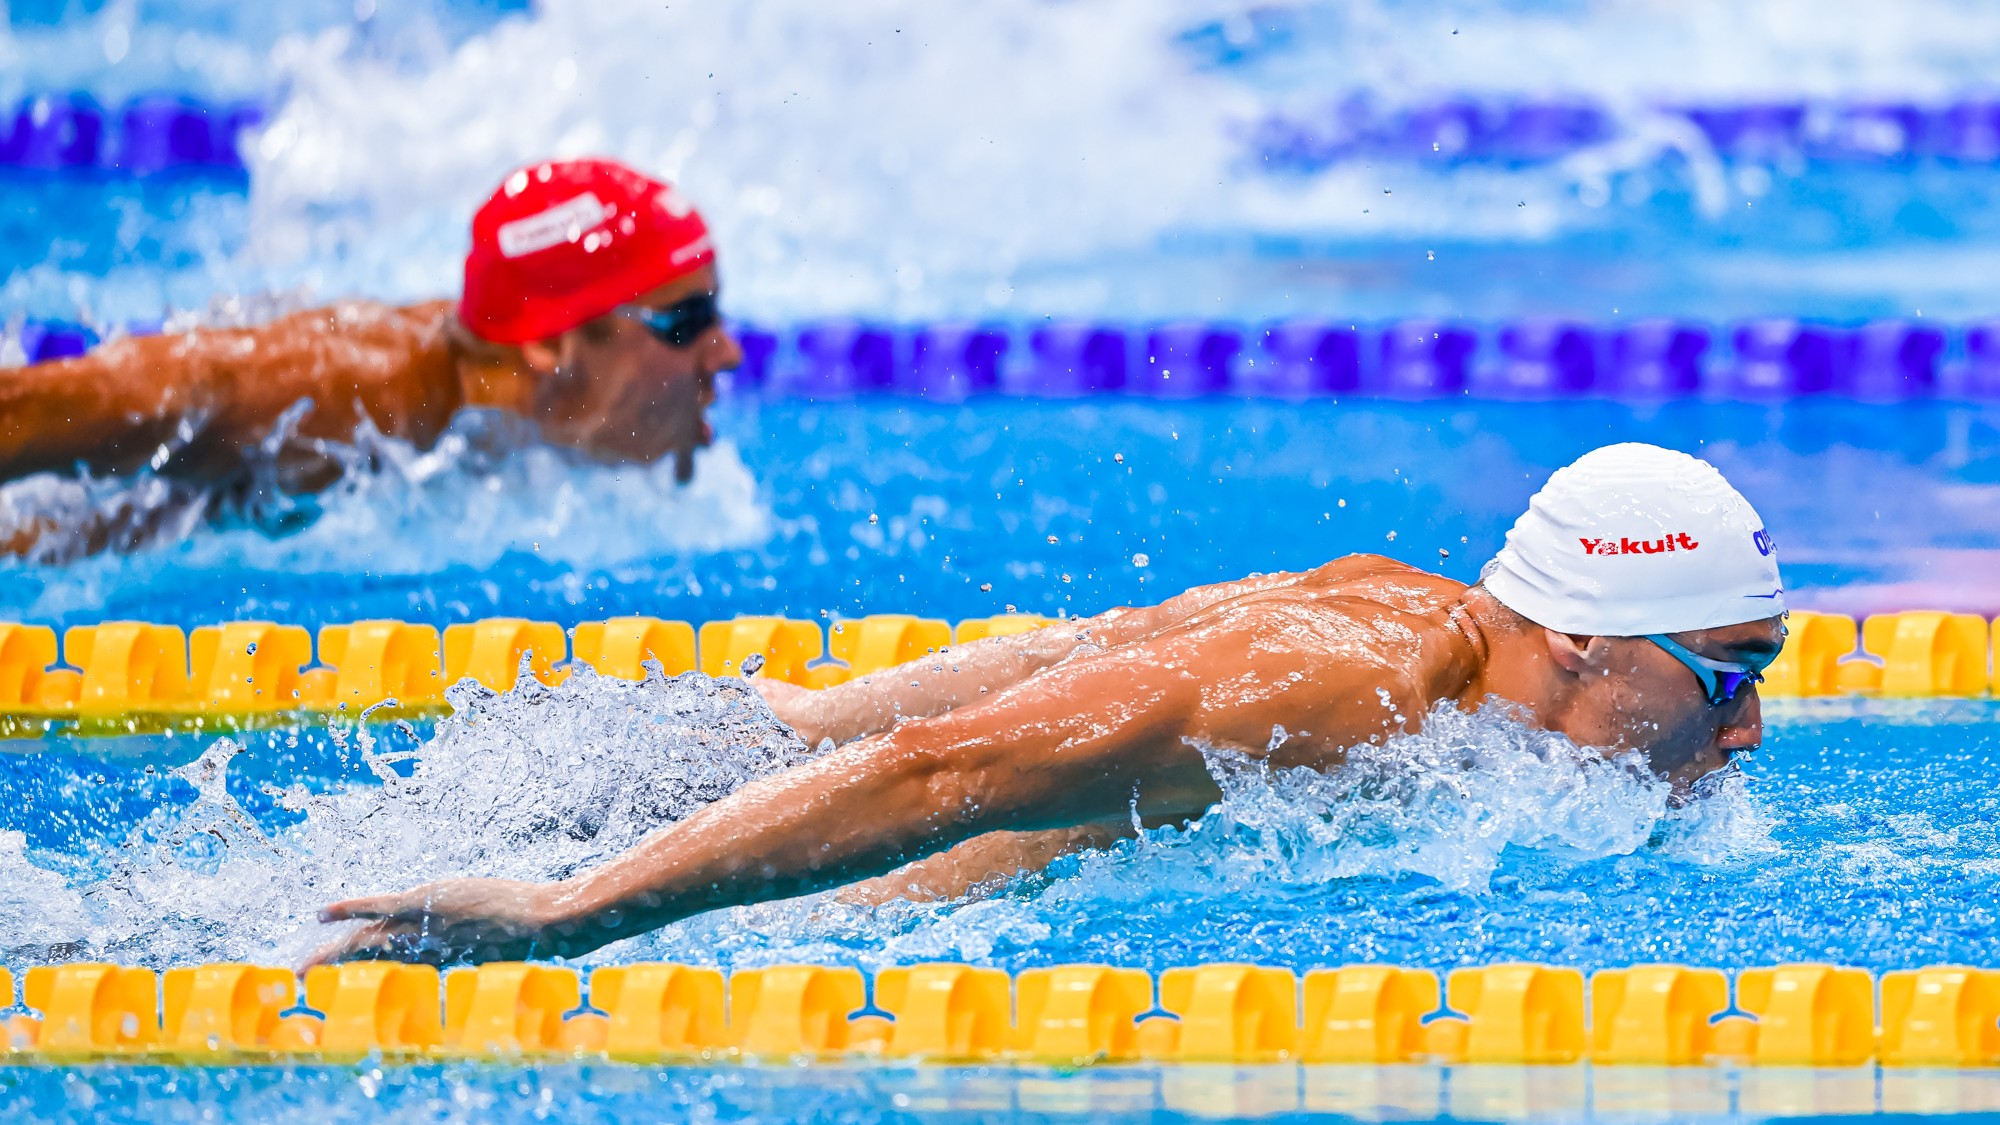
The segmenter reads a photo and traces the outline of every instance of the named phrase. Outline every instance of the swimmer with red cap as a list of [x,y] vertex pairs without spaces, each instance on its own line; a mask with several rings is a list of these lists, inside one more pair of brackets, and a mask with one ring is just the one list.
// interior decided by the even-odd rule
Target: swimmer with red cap
[[[534,164],[511,173],[474,216],[461,299],[398,307],[359,300],[294,314],[252,329],[210,329],[114,341],[80,358],[0,371],[0,481],[42,472],[123,475],[149,467],[168,480],[207,490],[247,481],[253,457],[272,456],[280,489],[305,493],[329,485],[341,472],[323,444],[350,442],[362,426],[428,448],[464,407],[504,411],[534,423],[543,439],[608,461],[653,462],[671,456],[683,482],[693,473],[693,453],[712,439],[705,417],[717,373],[739,365],[742,353],[718,317],[715,252],[702,217],[676,188],[609,159],[575,159]],[[43,535],[63,530],[30,521],[0,530],[0,551],[31,552]],[[81,529],[89,550],[145,538],[132,528]]]
[[1203,815],[1221,796],[1209,755],[1218,751],[1284,767],[1339,768],[1353,747],[1419,731],[1440,708],[1495,709],[1645,769],[1683,794],[1762,741],[1758,680],[1784,644],[1784,597],[1772,541],[1756,511],[1713,467],[1686,454],[1638,443],[1600,448],[1551,476],[1472,587],[1378,556],[1350,556],[1303,573],[1265,575],[1188,591],[1157,606],[1117,610],[1016,636],[982,640],[817,693],[765,688],[776,712],[808,740],[844,744],[814,761],[750,783],[684,821],[657,830],[623,854],[555,883],[462,878],[328,906],[323,921],[368,920],[318,951],[316,962],[364,956],[483,960],[573,956],[705,911],[868,881],[850,892],[870,900],[945,893],[1044,864],[1064,851],[1130,834],[1135,822],[1178,823]]

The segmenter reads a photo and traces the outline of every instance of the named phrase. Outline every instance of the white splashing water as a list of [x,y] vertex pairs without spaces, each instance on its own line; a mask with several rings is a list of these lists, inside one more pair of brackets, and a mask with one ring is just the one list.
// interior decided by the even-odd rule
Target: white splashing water
[[[678,483],[670,460],[652,465],[605,465],[532,440],[476,413],[466,413],[429,451],[365,430],[351,447],[327,447],[345,467],[340,480],[315,498],[289,499],[274,486],[261,489],[259,526],[206,526],[214,498],[155,477],[79,479],[42,474],[0,486],[0,540],[36,523],[83,530],[99,524],[137,554],[76,559],[98,536],[94,531],[43,535],[28,563],[69,563],[42,571],[46,584],[25,616],[56,619],[101,603],[105,590],[129,589],[158,567],[224,572],[247,569],[302,574],[427,574],[457,563],[484,568],[508,552],[524,552],[577,569],[613,566],[631,560],[714,552],[763,543],[776,523],[737,447],[726,440],[697,453],[694,479]],[[284,535],[270,532],[288,522],[305,525]]]
[[205,538],[190,548],[189,564],[218,568],[237,565],[421,574],[448,562],[486,566],[508,551],[532,550],[545,559],[583,567],[669,554],[710,552],[762,542],[771,533],[771,517],[735,444],[725,441],[696,453],[696,476],[684,486],[676,482],[671,458],[649,465],[607,465],[534,440],[531,434],[485,433],[482,426],[506,421],[463,414],[433,448],[425,452],[399,440],[361,433],[339,484],[315,500],[321,514],[304,532],[278,539],[249,529]]
[[286,43],[273,54],[291,94],[252,148],[254,249],[264,262],[344,259],[322,286],[392,293],[437,293],[453,288],[469,211],[512,165],[549,156],[608,152],[678,181],[702,204],[727,252],[723,266],[739,299],[766,315],[861,307],[908,316],[938,312],[942,282],[962,301],[1005,296],[1016,266],[1051,250],[1144,244],[1156,231],[1192,220],[1234,148],[1222,126],[1229,113],[1253,108],[1246,92],[1195,74],[1173,48],[1177,8],[1147,0],[1103,0],[1091,4],[874,2],[835,6],[795,0],[751,7],[553,0],[528,20],[506,21],[420,74],[353,59],[344,31]]
[[[634,0],[545,0],[531,18],[506,21],[422,69],[357,56],[345,30],[281,43],[272,57],[291,94],[253,149],[254,258],[281,271],[302,262],[325,289],[416,295],[451,290],[470,209],[511,165],[551,155],[609,152],[682,182],[711,216],[741,306],[775,318],[851,311],[902,317],[1107,309],[1131,300],[1073,265],[1131,254],[1154,257],[1182,235],[1250,231],[1360,238],[1426,236],[1535,240],[1606,221],[1576,190],[1675,151],[1697,166],[1711,217],[1726,204],[1703,139],[1657,121],[1654,102],[1808,94],[1938,97],[1984,82],[2000,15],[1979,5],[1941,0],[1890,16],[1860,1],[1774,0],[1747,19],[1739,3],[1636,0],[1606,6],[1372,3],[1270,7],[1213,0],[959,3],[883,0],[854,4],[660,5]],[[1383,198],[1382,170],[1355,163],[1304,183],[1265,176],[1238,135],[1270,108],[1310,108],[1359,89],[1390,106],[1469,91],[1490,96],[1568,94],[1596,99],[1626,119],[1630,137],[1554,167],[1451,172],[1448,185]],[[1178,40],[1188,28],[1211,24],[1249,44],[1271,23],[1290,27],[1288,42],[1249,67],[1214,68]],[[1183,279],[1173,300],[1186,315],[1210,297],[1199,279]]]
[[161,964],[244,958],[290,962],[330,935],[311,918],[328,901],[458,874],[551,880],[623,850],[656,826],[676,821],[752,779],[806,760],[811,753],[742,679],[712,680],[697,673],[636,683],[598,677],[585,667],[552,689],[523,674],[521,686],[501,696],[468,681],[447,693],[455,708],[405,775],[397,767],[410,753],[379,753],[364,727],[357,747],[380,781],[316,795],[296,786],[282,794],[282,803],[306,818],[289,829],[266,835],[225,790],[226,774],[241,745],[226,738],[174,774],[194,785],[199,796],[189,805],[155,811],[122,845],[88,858],[73,890],[51,885],[53,875],[26,863],[17,839],[0,838],[0,902],[34,902],[35,911],[0,911],[0,952],[68,942],[94,955]]
[[[1600,5],[1209,0],[883,0],[662,5],[645,0],[550,0],[470,34],[477,17],[444,0],[349,23],[334,0],[274,13],[204,9],[181,23],[141,20],[123,3],[50,31],[0,30],[0,88],[94,89],[109,102],[150,87],[277,97],[274,116],[247,147],[253,182],[248,249],[209,252],[203,284],[415,299],[455,291],[470,212],[510,166],[550,156],[608,153],[682,182],[716,227],[735,307],[776,319],[835,313],[899,317],[1068,314],[1211,315],[1250,280],[1157,266],[1202,239],[1259,234],[1349,242],[1413,237],[1535,242],[1617,223],[1605,189],[1620,173],[1671,158],[1692,170],[1699,206],[1711,220],[1737,204],[1703,137],[1657,113],[1661,103],[1807,97],[1942,99],[1987,85],[2000,13],[1973,0],[1915,0],[1889,8],[1859,0],[1628,0]],[[1359,92],[1387,109],[1451,96],[1584,98],[1606,106],[1626,128],[1619,140],[1554,164],[1509,169],[1466,165],[1429,178],[1399,174],[1395,197],[1384,197],[1384,161],[1352,161],[1309,179],[1270,177],[1240,138],[1268,111],[1307,115]],[[1246,60],[1215,66],[1216,50],[1182,41],[1196,28]],[[79,276],[76,285],[105,294],[160,290]]]

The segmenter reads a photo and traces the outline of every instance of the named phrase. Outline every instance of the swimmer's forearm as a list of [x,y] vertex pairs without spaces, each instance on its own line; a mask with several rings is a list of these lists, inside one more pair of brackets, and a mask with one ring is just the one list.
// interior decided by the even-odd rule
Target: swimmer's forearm
[[553,888],[550,933],[559,952],[580,952],[717,908],[808,894],[884,873],[985,831],[1014,827],[1017,819],[1003,801],[983,806],[946,798],[935,783],[946,767],[936,755],[906,749],[887,738],[841,750],[813,764],[751,785],[684,822],[657,833],[614,860]]
[[753,783],[682,823],[653,835],[625,854],[550,891],[548,935],[564,950],[582,951],[712,909],[809,893],[879,875],[983,833],[1067,828],[1129,814],[1137,801],[1144,816],[1196,815],[1216,798],[1215,786],[1198,749],[1183,736],[1199,697],[1192,678],[1164,669],[1185,663],[1188,653],[1142,644],[1063,666],[966,711],[907,723],[886,735],[853,744],[802,767]]
[[159,337],[110,343],[82,357],[0,371],[0,477],[16,477],[39,471],[68,471],[80,463],[96,471],[118,471],[138,467],[173,432],[177,405],[200,396],[189,384],[193,375]]

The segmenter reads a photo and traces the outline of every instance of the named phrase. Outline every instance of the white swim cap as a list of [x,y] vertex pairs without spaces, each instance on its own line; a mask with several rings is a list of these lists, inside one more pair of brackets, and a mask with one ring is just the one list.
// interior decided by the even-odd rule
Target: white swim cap
[[1682,453],[1646,444],[1626,443],[1599,448],[1554,473],[1530,503],[1481,577],[1484,587],[1503,604],[1543,627],[1580,635],[1639,636],[1727,626],[1782,614],[1785,608],[1773,543],[1756,511],[1710,464]]

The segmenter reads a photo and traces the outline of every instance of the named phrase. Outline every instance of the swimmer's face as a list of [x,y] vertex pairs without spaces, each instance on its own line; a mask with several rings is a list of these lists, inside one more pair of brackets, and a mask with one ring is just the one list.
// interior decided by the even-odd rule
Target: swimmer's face
[[[1577,743],[1642,752],[1655,772],[1684,793],[1693,781],[1726,765],[1734,754],[1756,750],[1762,742],[1761,703],[1755,685],[1746,685],[1728,702],[1713,706],[1693,672],[1668,652],[1644,638],[1591,637],[1574,653],[1580,690],[1561,727]],[[1671,634],[1673,639],[1696,654],[1716,660],[1762,665],[1775,655],[1785,639],[1781,619],[1774,618],[1721,628]]]
[[[742,363],[741,349],[720,320],[685,347],[670,346],[638,319],[614,314],[593,320],[545,344],[550,369],[537,408],[544,436],[606,460],[652,462],[673,455],[680,480],[692,476],[692,452],[708,444],[712,436],[704,411],[713,402],[715,376]],[[664,310],[689,298],[720,291],[716,271],[710,265],[630,301],[630,305]]]

